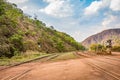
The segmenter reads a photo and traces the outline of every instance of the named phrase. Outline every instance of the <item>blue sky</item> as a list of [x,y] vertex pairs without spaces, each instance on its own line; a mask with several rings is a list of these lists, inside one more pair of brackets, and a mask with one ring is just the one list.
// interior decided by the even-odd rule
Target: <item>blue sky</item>
[[50,26],[54,26],[55,29],[62,32],[65,32],[73,37],[74,37],[74,39],[80,42],[82,41],[89,36],[99,32],[106,29],[115,28],[120,28],[120,0],[6,0],[12,3],[16,3],[18,7],[22,9],[24,12],[24,13],[28,14],[32,16],[35,14],[37,15],[39,20],[43,21],[48,27]]

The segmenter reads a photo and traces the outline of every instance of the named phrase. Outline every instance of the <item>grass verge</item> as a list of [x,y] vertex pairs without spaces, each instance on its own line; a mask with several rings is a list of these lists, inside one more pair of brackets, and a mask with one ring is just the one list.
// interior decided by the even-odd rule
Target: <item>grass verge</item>
[[74,52],[66,52],[68,53],[63,53],[57,57],[51,60],[52,61],[59,61],[63,60],[74,59],[79,58],[77,57],[72,53]]
[[31,52],[28,54],[24,54],[13,56],[12,58],[0,57],[0,66],[8,66],[20,63],[34,59],[44,56],[51,55],[49,54],[36,52]]
[[[27,52],[23,54],[17,56],[13,56],[12,58],[1,57],[0,60],[0,66],[8,66],[17,64],[31,60],[45,56],[50,55],[52,54],[41,53],[37,52],[32,52],[34,51],[30,52]],[[67,52],[65,53],[55,53],[60,55],[58,56],[57,57],[50,60],[48,61],[59,61],[73,59],[79,58],[73,54],[75,52]]]

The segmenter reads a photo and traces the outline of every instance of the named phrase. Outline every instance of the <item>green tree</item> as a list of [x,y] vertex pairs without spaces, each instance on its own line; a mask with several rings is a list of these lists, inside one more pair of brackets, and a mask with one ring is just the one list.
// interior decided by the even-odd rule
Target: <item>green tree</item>
[[23,51],[24,50],[23,43],[23,37],[22,36],[18,34],[14,34],[14,35],[10,37],[10,40],[13,45],[14,43],[14,48],[15,48],[19,51]]
[[5,12],[5,4],[4,0],[0,0],[0,16],[4,14]]
[[61,41],[57,43],[57,48],[60,52],[64,52],[64,46],[62,41]]
[[120,46],[113,46],[112,49],[112,51],[115,51],[120,52]]
[[105,47],[103,45],[99,44],[91,44],[90,46],[90,50],[95,51],[103,51],[101,50]]

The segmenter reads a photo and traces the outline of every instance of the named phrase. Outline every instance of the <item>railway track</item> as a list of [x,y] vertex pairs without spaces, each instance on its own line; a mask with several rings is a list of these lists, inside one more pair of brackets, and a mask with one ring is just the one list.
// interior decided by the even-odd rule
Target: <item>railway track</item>
[[12,74],[0,80],[20,80],[21,78],[22,77],[26,75],[26,74],[32,70],[32,68],[27,70],[26,70],[15,75],[12,75]]
[[115,79],[116,80],[120,80],[120,74],[116,73],[112,71],[109,71],[100,66],[100,65],[92,63],[87,61],[86,63],[84,60],[85,63],[98,70],[99,71],[101,71],[111,77]]
[[[120,65],[114,64],[110,62],[107,62],[101,59],[98,59],[94,58],[94,60],[96,60],[100,62],[103,62],[107,64],[116,66],[120,67]],[[78,54],[75,55],[77,56],[78,55],[88,58],[93,57],[90,55]],[[104,58],[104,59],[108,59],[109,58],[110,59],[112,59],[113,61],[113,59],[108,57],[108,58]],[[75,53],[74,52],[74,54],[75,54]]]
[[[104,67],[101,67],[100,65],[94,63],[96,63],[90,62],[90,60],[96,60],[100,62],[102,62],[103,61],[97,60],[97,59],[91,59],[92,56],[89,56],[89,55],[78,54],[78,53],[76,53],[77,56],[82,56],[85,57],[86,59],[83,60],[83,62],[85,62],[85,63],[98,70],[98,71],[102,71],[102,72],[115,79],[115,80],[120,80],[120,74],[117,73],[106,69]],[[110,64],[111,65],[114,65],[110,63],[107,63],[105,61],[103,63]],[[117,66],[119,66],[117,65]],[[87,60],[86,59],[87,59]],[[116,66],[116,65],[115,66]]]
[[104,58],[107,59],[116,60],[114,61],[119,61],[120,63],[120,59],[119,58],[115,58],[111,57],[113,58],[105,56]]
[[[116,66],[120,67],[120,65],[114,64],[110,62],[106,62],[105,60],[99,59],[94,58],[94,60],[95,60],[106,63],[107,64]],[[120,60],[118,59],[105,56],[101,56],[105,59],[108,59],[113,60],[119,62],[120,62]],[[76,55],[80,55],[84,57],[91,58],[89,57],[94,57],[95,55],[86,54],[88,55],[84,54],[78,54]]]
[[[22,71],[23,72],[17,73],[17,74],[13,75],[12,74],[0,80],[21,80],[29,72],[32,71],[34,68],[32,68]],[[59,56],[59,54],[53,54],[53,55],[47,56],[39,59],[40,60],[42,59],[43,61],[42,62],[44,62],[53,59]],[[30,62],[33,62],[34,60],[31,61]],[[7,69],[9,69],[8,67]],[[36,59],[35,60],[36,61]],[[37,59],[38,60],[38,59]],[[11,67],[10,68],[11,68]]]
[[61,54],[57,54],[47,57],[43,58],[40,60],[38,61],[42,62],[45,62],[53,59],[59,56]]
[[92,57],[97,56],[101,56],[106,59],[110,59],[115,61],[119,61],[120,63],[120,58],[114,57],[112,55],[112,59],[111,56],[98,55],[94,54],[84,53],[83,51],[83,54],[88,54],[86,55],[82,55],[87,57],[91,57],[94,56]]
[[50,55],[45,56],[47,55],[34,59],[27,61],[15,64],[4,68],[0,69],[0,71],[5,70],[16,66],[20,66],[19,65],[31,62],[44,58],[50,56]]
[[[56,54],[53,54],[51,55],[47,55],[34,59],[23,62],[9,66],[1,69],[0,70],[1,71],[14,67],[18,66],[22,64],[33,62],[39,60],[46,58],[52,57],[52,56],[56,57],[60,55]],[[46,60],[47,61],[50,59]]]

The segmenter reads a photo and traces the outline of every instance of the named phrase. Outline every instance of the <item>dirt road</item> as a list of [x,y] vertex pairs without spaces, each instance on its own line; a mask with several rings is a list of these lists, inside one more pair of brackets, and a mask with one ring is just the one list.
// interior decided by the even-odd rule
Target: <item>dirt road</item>
[[[88,58],[75,59],[71,60],[62,61],[56,62],[46,62],[48,63],[35,62],[23,64],[12,68],[1,71],[0,72],[0,80],[120,80],[120,53],[117,53],[117,55],[111,56],[96,56]],[[96,65],[98,66],[95,66]]]

